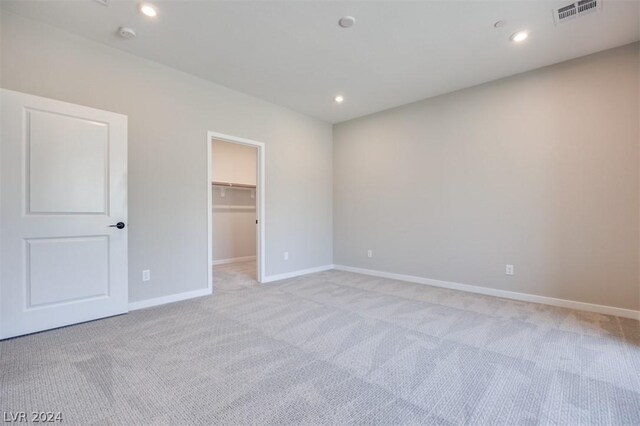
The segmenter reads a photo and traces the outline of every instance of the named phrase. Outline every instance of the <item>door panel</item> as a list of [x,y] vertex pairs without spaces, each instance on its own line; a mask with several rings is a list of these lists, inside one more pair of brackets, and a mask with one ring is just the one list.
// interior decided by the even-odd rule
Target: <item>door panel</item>
[[106,197],[107,191],[109,125],[105,123],[41,111],[28,110],[26,120],[27,127],[26,140],[29,158],[27,177],[29,184],[29,213],[56,213],[69,214],[106,213],[107,201]]
[[109,248],[108,235],[91,237],[53,238],[27,240],[26,270],[27,310],[36,307],[58,305],[71,301],[76,301],[109,296]]
[[118,222],[127,222],[127,116],[1,89],[2,119],[0,157],[0,338],[6,338],[127,312],[128,302],[127,261],[127,228],[119,229],[109,226]]

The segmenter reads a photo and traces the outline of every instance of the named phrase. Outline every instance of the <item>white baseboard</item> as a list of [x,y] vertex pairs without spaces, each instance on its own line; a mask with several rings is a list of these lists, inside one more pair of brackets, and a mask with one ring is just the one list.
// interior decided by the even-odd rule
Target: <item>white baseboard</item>
[[484,287],[432,279],[414,276],[340,265],[334,265],[334,269],[379,277],[392,279],[456,290],[498,297],[528,302],[537,303],[560,307],[628,318],[636,319],[640,320],[640,311],[628,309],[595,304],[523,293],[515,292]]
[[214,260],[210,263],[214,266],[217,265],[230,264],[235,263],[246,262],[256,260],[256,256],[247,256],[243,257],[230,258],[226,259]]
[[208,288],[197,290],[165,296],[134,302],[130,302],[128,306],[130,311],[162,305],[179,301],[200,297],[210,295],[212,294],[212,290]]
[[268,283],[295,277],[329,270],[334,269],[334,265],[330,264],[312,268],[285,273],[276,275],[266,276],[262,282],[263,283]]

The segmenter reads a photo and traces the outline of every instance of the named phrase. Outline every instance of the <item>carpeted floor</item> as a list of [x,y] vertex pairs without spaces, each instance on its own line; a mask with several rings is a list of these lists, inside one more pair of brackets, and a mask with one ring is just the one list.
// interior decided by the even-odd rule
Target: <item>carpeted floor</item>
[[329,271],[260,286],[253,281],[255,266],[251,263],[216,267],[214,296],[138,311],[121,316],[0,342],[0,411],[61,411],[66,424],[110,423],[115,424],[419,424],[640,424],[640,327],[637,321],[494,298],[343,272]]

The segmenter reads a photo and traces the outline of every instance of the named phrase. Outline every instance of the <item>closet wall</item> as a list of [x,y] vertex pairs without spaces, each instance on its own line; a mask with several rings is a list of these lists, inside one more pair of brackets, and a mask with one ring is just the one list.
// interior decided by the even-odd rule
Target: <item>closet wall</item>
[[238,188],[212,185],[212,225],[213,264],[218,264],[249,260],[256,257],[256,199],[255,192],[256,178],[257,152],[256,148],[219,141],[214,141],[212,145],[212,181],[255,186],[252,188]]

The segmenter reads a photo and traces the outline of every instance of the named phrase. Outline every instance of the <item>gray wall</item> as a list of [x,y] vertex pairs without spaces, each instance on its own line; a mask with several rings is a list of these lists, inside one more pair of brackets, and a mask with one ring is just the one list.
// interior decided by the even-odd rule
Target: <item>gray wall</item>
[[212,143],[211,153],[212,181],[256,185],[257,181],[256,177],[257,171],[257,147],[215,140]]
[[[334,263],[545,296],[632,309],[640,309],[639,258],[639,94],[638,43],[361,118],[334,126]],[[515,276],[505,276],[506,263],[515,264]],[[366,249],[374,250],[374,258],[366,258]]]
[[212,253],[213,261],[228,260],[245,257],[256,256],[256,219],[257,215],[256,208],[256,199],[251,197],[251,190],[238,188],[232,189],[228,188],[224,189],[224,198],[221,194],[220,187],[212,187]]
[[[130,301],[136,301],[204,288],[207,284],[207,152],[206,137],[209,130],[261,141],[266,144],[266,263],[268,276],[332,263],[332,129],[330,125],[294,112],[42,24],[2,11],[1,85],[5,88],[126,114],[129,118],[129,235]],[[151,269],[153,281],[141,283],[141,269]],[[282,255],[285,250],[290,252],[290,261],[284,261]]]

